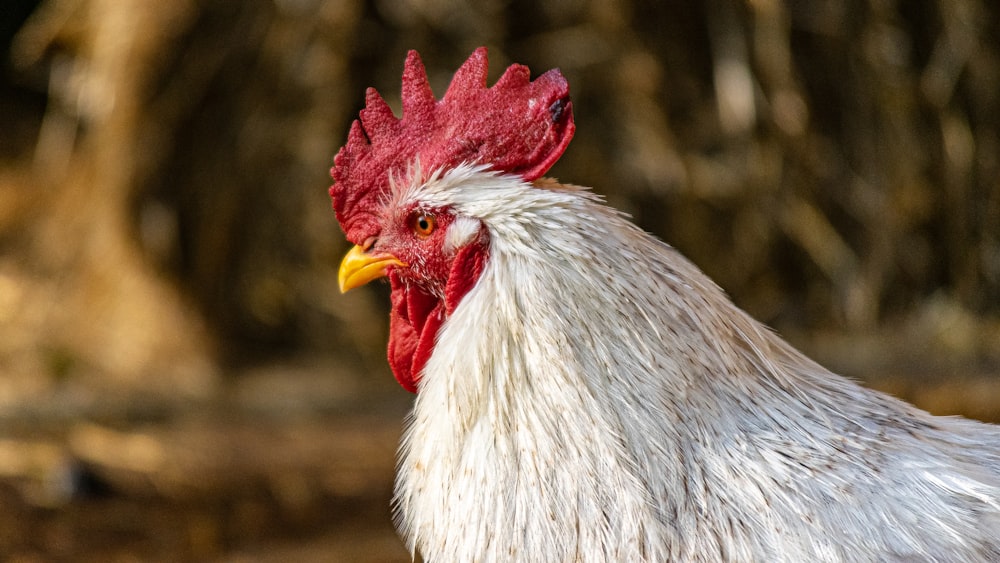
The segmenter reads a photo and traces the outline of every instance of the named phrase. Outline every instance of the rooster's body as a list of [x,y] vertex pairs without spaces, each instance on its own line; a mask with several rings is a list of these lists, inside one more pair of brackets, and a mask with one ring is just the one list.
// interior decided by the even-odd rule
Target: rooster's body
[[[544,102],[540,130],[510,126],[541,148],[505,167],[482,161],[483,151],[503,154],[508,142],[467,155],[468,144],[453,133],[376,153],[381,136],[406,134],[385,124],[384,103],[372,96],[335,168],[334,199],[340,221],[357,247],[345,261],[341,284],[348,288],[387,274],[394,289],[389,361],[403,386],[419,391],[401,450],[396,495],[399,528],[411,548],[430,561],[661,561],[672,560],[795,561],[922,560],[959,561],[1000,559],[1000,433],[995,426],[954,418],[938,418],[826,371],[734,306],[708,278],[672,248],[646,234],[586,190],[539,178],[573,135],[569,99],[551,73],[528,85],[546,88],[527,97],[526,112]],[[468,106],[449,97],[457,84],[485,82],[485,53],[478,51],[462,69],[438,108]],[[405,90],[420,62],[412,54],[404,78],[404,111],[436,118],[423,93]]]

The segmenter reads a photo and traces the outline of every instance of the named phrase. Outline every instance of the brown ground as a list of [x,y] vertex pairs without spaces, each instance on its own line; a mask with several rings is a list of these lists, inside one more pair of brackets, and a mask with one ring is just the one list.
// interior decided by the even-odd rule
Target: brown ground
[[[59,410],[26,412],[7,420],[0,433],[0,551],[9,561],[266,561],[408,561],[408,556],[392,527],[389,507],[395,447],[411,396],[380,381],[364,388],[349,382],[332,361],[311,360],[257,368],[241,373],[212,400],[185,404],[151,398],[97,400],[70,416]],[[888,371],[873,384],[942,414],[963,413],[987,420],[1000,420],[1000,387],[995,376],[951,374],[946,361],[923,363],[938,372],[903,378]],[[848,370],[859,362],[872,363],[862,342],[839,342],[831,337],[816,355],[836,354],[841,360],[823,359]],[[892,348],[874,337],[869,347],[891,356]]]
[[820,362],[938,413],[1000,421],[1000,135],[999,11],[989,0],[903,2],[600,2],[476,2],[456,11],[452,2],[209,0],[204,1],[6,0],[0,26],[0,561],[406,561],[408,557],[392,529],[389,509],[394,451],[410,397],[395,385],[385,363],[386,288],[338,294],[335,269],[346,248],[326,196],[331,160],[372,84],[398,109],[399,75],[407,48],[421,51],[438,96],[455,68],[478,44],[490,47],[492,81],[509,62],[527,63],[535,74],[558,65],[571,82],[578,133],[552,175],[590,187],[691,258],[753,315],[782,331]]
[[409,559],[392,527],[389,508],[395,447],[409,398],[403,391],[376,391],[364,397],[337,389],[336,369],[313,362],[308,367],[286,366],[261,369],[240,379],[240,384],[219,394],[226,398],[202,404],[177,405],[148,403],[128,408],[97,402],[83,418],[9,421],[0,435],[0,552],[4,561],[405,561]]

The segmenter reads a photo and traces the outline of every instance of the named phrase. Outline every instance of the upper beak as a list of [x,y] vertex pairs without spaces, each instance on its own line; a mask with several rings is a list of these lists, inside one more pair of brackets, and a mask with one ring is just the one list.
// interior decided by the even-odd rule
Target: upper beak
[[342,293],[386,275],[386,268],[390,266],[406,266],[406,264],[389,253],[370,253],[360,245],[356,245],[346,254],[341,263],[338,274],[339,287]]

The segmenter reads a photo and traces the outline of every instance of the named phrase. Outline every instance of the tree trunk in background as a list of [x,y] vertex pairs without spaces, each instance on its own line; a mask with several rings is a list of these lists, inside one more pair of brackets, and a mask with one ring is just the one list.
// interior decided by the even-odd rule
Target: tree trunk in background
[[[151,156],[145,151],[146,93],[156,73],[156,64],[184,24],[190,8],[179,2],[164,3],[96,1],[92,2],[56,2],[45,5],[21,34],[18,54],[26,61],[39,60],[46,49],[70,49],[51,53],[49,108],[39,130],[31,176],[16,185],[13,198],[21,208],[16,220],[4,225],[4,240],[16,253],[18,260],[5,262],[7,279],[20,297],[11,302],[9,332],[25,349],[7,349],[6,380],[42,402],[55,385],[69,381],[64,397],[72,403],[121,399],[137,393],[186,399],[205,397],[213,390],[215,371],[212,338],[196,310],[182,296],[175,285],[144,256],[133,206]],[[9,398],[22,403],[26,396],[14,392]],[[81,382],[97,395],[79,391]]]
[[47,85],[49,103],[36,145],[34,175],[8,175],[14,188],[0,200],[0,241],[7,251],[0,278],[17,296],[5,356],[27,358],[40,348],[53,374],[80,364],[136,382],[156,381],[196,395],[211,386],[213,359],[252,360],[278,352],[310,350],[336,354],[368,371],[384,371],[385,302],[378,289],[341,298],[334,285],[336,264],[345,247],[326,194],[329,167],[368,86],[376,86],[397,110],[400,74],[406,49],[420,50],[438,95],[462,60],[479,44],[489,46],[493,80],[511,62],[527,63],[536,74],[558,65],[570,80],[579,130],[573,145],[551,173],[566,182],[589,185],[692,258],[754,315],[786,332],[872,329],[888,322],[918,327],[903,337],[941,341],[946,353],[967,353],[1000,365],[1000,44],[1000,9],[982,0],[894,2],[760,1],[581,2],[485,1],[461,6],[441,0],[366,2],[358,0],[237,0],[187,1],[47,0],[20,33],[12,51],[21,83]]

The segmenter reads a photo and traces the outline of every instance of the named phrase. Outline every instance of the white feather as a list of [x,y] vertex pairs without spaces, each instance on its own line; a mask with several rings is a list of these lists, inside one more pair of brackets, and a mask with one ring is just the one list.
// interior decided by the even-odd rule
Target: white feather
[[473,166],[461,166],[402,189],[397,201],[454,208],[465,219],[449,242],[457,247],[471,240],[471,224],[487,226],[491,256],[480,278],[443,326],[424,373],[400,453],[396,501],[398,527],[411,547],[429,561],[975,561],[1000,559],[1000,433],[996,426],[959,419],[938,418],[825,371],[734,306],[712,282],[669,246],[648,236],[585,190],[564,186],[541,188]]
[[458,216],[449,227],[445,235],[444,248],[445,253],[453,254],[459,249],[476,239],[480,233],[481,224],[478,220],[465,216]]

